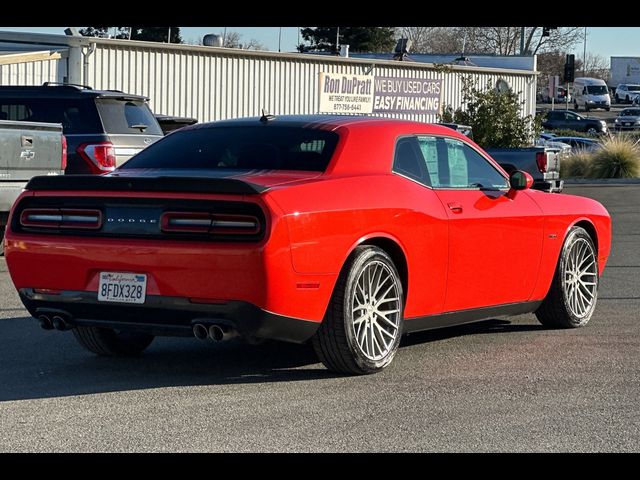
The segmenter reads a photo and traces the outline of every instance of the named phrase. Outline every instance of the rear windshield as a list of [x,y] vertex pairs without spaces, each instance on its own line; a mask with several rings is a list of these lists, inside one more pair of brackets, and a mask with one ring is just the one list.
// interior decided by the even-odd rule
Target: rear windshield
[[64,134],[72,134],[101,133],[103,130],[92,99],[75,99],[59,98],[55,99],[39,98],[18,99],[14,98],[8,99],[0,98],[0,120],[25,121],[52,123],[62,123]]
[[624,109],[620,114],[620,116],[640,116],[640,109]]
[[133,134],[162,135],[162,132],[155,118],[149,108],[144,101],[137,101],[117,99],[111,99],[97,98],[96,103],[107,134]]
[[629,91],[640,91],[640,85],[629,85],[628,88]]
[[325,171],[338,141],[338,135],[334,132],[296,127],[262,126],[212,127],[176,131],[133,157],[120,168],[126,169],[137,168],[197,169],[260,169]]

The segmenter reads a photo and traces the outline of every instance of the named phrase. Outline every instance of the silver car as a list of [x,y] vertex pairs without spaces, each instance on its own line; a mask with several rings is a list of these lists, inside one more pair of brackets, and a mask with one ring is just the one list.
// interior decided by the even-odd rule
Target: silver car
[[615,100],[617,104],[622,102],[629,103],[637,103],[637,100],[640,96],[640,85],[634,84],[621,84],[616,87],[615,96]]
[[616,118],[614,122],[614,128],[616,131],[627,130],[633,130],[640,129],[640,108],[624,108]]

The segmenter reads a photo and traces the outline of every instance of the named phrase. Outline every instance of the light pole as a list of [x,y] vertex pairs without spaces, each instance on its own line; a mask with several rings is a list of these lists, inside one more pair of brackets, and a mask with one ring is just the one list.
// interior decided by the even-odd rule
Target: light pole
[[585,25],[584,38],[583,57],[583,76],[586,76],[586,52],[587,32],[587,28]]
[[281,39],[282,27],[279,27],[278,44],[278,52],[281,52]]
[[336,51],[339,52],[339,27],[337,27],[336,36]]

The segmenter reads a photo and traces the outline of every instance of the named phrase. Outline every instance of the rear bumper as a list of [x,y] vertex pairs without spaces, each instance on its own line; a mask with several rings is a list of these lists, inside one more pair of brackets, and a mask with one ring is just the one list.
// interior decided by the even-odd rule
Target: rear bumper
[[70,325],[92,326],[140,331],[154,335],[177,336],[193,336],[192,326],[197,323],[226,325],[237,330],[241,335],[300,343],[304,342],[313,336],[320,323],[276,314],[264,310],[250,303],[242,301],[230,301],[213,304],[192,303],[188,298],[148,295],[144,305],[138,305],[98,302],[97,292],[83,291],[63,291],[58,294],[48,294],[36,293],[33,289],[23,288],[19,290],[20,298],[31,315],[35,317],[42,315],[62,315]]
[[531,188],[538,190],[544,191],[552,193],[560,193],[563,189],[563,185],[565,181],[557,179],[555,180],[536,180]]

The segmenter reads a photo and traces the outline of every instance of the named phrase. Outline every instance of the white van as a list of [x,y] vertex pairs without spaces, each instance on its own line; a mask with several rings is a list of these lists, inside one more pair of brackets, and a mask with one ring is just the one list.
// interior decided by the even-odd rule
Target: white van
[[579,77],[574,79],[573,88],[573,99],[576,112],[580,108],[584,108],[585,112],[591,109],[602,108],[609,112],[611,105],[611,100],[607,85],[604,80],[587,77]]

